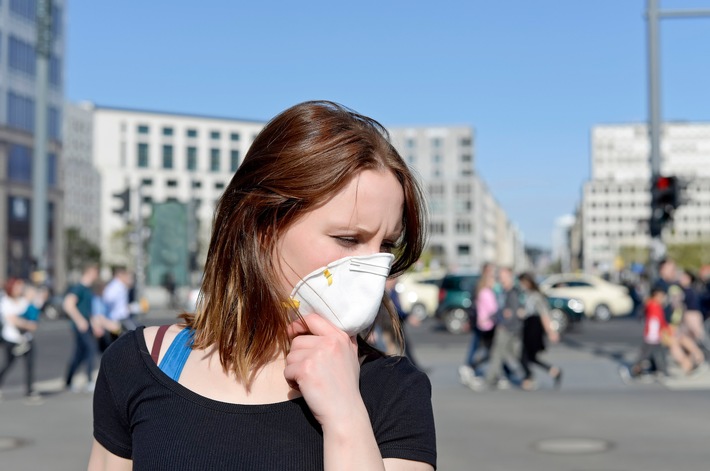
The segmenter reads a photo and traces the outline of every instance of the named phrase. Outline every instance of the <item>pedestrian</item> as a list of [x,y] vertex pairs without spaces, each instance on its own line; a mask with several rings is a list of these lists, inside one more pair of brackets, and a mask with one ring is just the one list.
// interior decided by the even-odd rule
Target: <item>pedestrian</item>
[[2,318],[2,337],[5,354],[5,362],[0,371],[0,399],[2,399],[2,385],[5,377],[17,358],[23,357],[25,364],[25,398],[29,403],[41,403],[41,396],[34,388],[34,364],[35,352],[32,338],[28,338],[23,334],[34,332],[37,327],[37,322],[22,317],[28,309],[30,303],[25,296],[25,281],[18,278],[8,278],[4,288],[5,293],[0,300],[0,314]]
[[[521,346],[522,319],[525,313],[521,303],[521,291],[515,284],[513,274],[509,268],[501,267],[498,274],[502,290],[502,303],[496,315],[496,324],[489,363],[484,380],[476,379],[471,384],[472,389],[479,390],[491,388],[506,389],[510,387],[510,383],[505,374],[506,366],[516,364],[521,354],[520,350]],[[507,367],[509,375],[513,372]]]
[[643,374],[645,364],[652,362],[658,375],[662,377],[668,377],[666,362],[666,348],[662,338],[670,336],[669,326],[665,319],[664,306],[666,302],[666,295],[663,286],[653,286],[649,298],[645,304],[645,319],[643,337],[643,344],[636,360],[631,366],[622,366],[619,371],[622,379],[626,382]]
[[482,265],[480,276],[476,284],[471,291],[470,297],[471,301],[471,305],[469,315],[469,324],[471,333],[471,337],[464,362],[458,369],[460,383],[469,386],[477,373],[474,367],[477,353],[481,340],[481,335],[477,325],[477,320],[478,316],[477,309],[480,288],[487,283],[495,278],[495,265],[487,262]]
[[104,336],[100,339],[100,349],[103,353],[111,343],[124,331],[134,330],[137,326],[131,314],[130,307],[129,291],[133,283],[132,273],[122,266],[118,266],[113,268],[113,276],[109,283],[105,286],[102,297],[106,310],[106,318],[111,321],[121,326],[120,331],[107,331]]
[[407,323],[418,322],[414,317],[405,312],[401,305],[399,295],[396,289],[397,281],[396,277],[387,278],[385,289],[388,296],[391,302],[391,308],[396,312],[399,322],[400,329],[394,329],[396,336],[396,332],[401,332],[402,337],[401,341],[404,346],[404,355],[409,359],[412,364],[424,372],[424,370],[415,360],[413,348],[409,337]]
[[706,336],[703,315],[701,311],[700,292],[696,287],[697,283],[697,279],[693,273],[686,269],[682,269],[679,279],[679,284],[683,291],[684,311],[681,322],[681,328],[690,338],[707,351],[709,345],[706,341]]
[[487,270],[485,276],[480,277],[476,291],[476,329],[479,339],[479,343],[478,348],[483,347],[483,353],[476,358],[474,357],[470,366],[473,370],[474,374],[478,375],[478,369],[489,360],[496,326],[495,321],[499,306],[498,298],[494,290],[496,285],[495,270]]
[[[83,269],[80,281],[70,286],[63,300],[63,308],[69,318],[74,339],[74,348],[68,364],[65,379],[65,388],[75,392],[92,392],[94,387],[93,375],[94,369],[94,362],[97,352],[97,344],[92,325],[93,299],[93,292],[92,285],[97,281],[99,273],[97,264],[89,263]],[[86,368],[87,383],[81,388],[73,384],[74,375],[83,364]]]
[[553,380],[556,388],[561,387],[562,371],[559,367],[547,363],[539,359],[538,354],[545,350],[545,336],[553,343],[559,342],[559,335],[551,326],[549,314],[548,301],[541,292],[532,274],[527,272],[519,275],[519,283],[525,294],[524,315],[522,334],[521,363],[524,373],[524,377],[520,388],[530,391],[536,388],[533,378],[531,366],[537,365],[545,370]]
[[367,332],[382,303],[386,277],[399,275],[418,260],[424,245],[425,212],[422,194],[408,167],[385,136],[387,131],[375,121],[331,102],[306,102],[288,109],[270,121],[257,136],[217,205],[202,283],[202,294],[195,313],[182,315],[182,324],[138,329],[123,335],[104,353],[94,396],[94,443],[88,469],[157,469],[344,470],[395,469],[432,470],[437,465],[430,381],[405,358],[385,356],[366,343]]

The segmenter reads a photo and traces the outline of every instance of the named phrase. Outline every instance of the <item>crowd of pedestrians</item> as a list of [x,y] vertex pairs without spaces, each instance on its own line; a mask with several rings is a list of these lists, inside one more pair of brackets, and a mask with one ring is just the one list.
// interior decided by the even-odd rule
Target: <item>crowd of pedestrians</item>
[[[64,384],[67,390],[75,392],[92,392],[94,387],[94,374],[98,356],[122,333],[137,328],[136,311],[131,309],[131,289],[133,285],[133,274],[123,267],[114,268],[112,280],[107,284],[102,282],[99,275],[99,265],[87,263],[78,282],[69,286],[62,300],[62,309],[69,321],[74,347],[67,366]],[[0,298],[0,324],[1,330],[0,355],[4,353],[0,367],[0,400],[2,400],[2,384],[7,374],[19,359],[24,360],[25,370],[25,398],[29,403],[39,403],[43,400],[34,387],[35,346],[33,334],[39,326],[41,310],[48,301],[49,291],[46,286],[36,286],[29,281],[17,278],[9,278],[3,287],[4,291]],[[80,386],[74,381],[75,375],[82,369],[86,372],[87,381]]]
[[521,274],[516,284],[512,271],[504,267],[497,270],[493,264],[484,264],[478,283],[471,294],[472,306],[470,319],[471,339],[464,364],[459,367],[459,375],[461,382],[476,391],[496,388],[505,390],[515,384],[524,390],[536,390],[532,366],[539,366],[552,378],[556,387],[561,386],[562,370],[558,367],[547,363],[540,358],[540,354],[545,350],[546,340],[554,343],[559,341],[559,335],[552,327],[549,315],[549,305],[547,299],[540,291],[534,277],[528,273]]
[[621,377],[628,382],[646,375],[653,375],[662,380],[669,376],[667,356],[679,367],[682,375],[688,376],[708,368],[706,361],[710,352],[705,325],[710,317],[710,307],[706,304],[710,293],[707,282],[703,285],[690,270],[678,267],[673,260],[668,259],[659,263],[659,278],[652,286],[644,308],[644,320],[643,343],[635,360],[630,366],[623,365],[620,370]]

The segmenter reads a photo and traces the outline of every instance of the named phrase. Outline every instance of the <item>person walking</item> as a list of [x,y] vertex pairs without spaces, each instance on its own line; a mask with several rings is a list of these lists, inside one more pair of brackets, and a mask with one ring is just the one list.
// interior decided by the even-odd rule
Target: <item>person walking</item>
[[97,264],[89,264],[84,267],[80,281],[69,287],[63,301],[63,308],[69,318],[74,338],[74,349],[69,361],[65,378],[65,388],[77,393],[82,390],[73,384],[73,377],[82,364],[86,366],[87,382],[83,389],[86,393],[93,391],[93,380],[94,362],[97,352],[97,345],[92,326],[93,290],[93,284],[97,281],[99,272]]
[[133,283],[133,278],[131,273],[125,267],[119,266],[113,268],[113,276],[109,283],[105,286],[102,296],[106,311],[105,317],[110,321],[121,326],[121,328],[119,332],[108,330],[105,332],[104,336],[100,338],[100,349],[103,353],[109,345],[118,338],[121,333],[127,331],[134,330],[137,326],[132,316],[130,309],[129,290]]
[[41,395],[34,388],[34,363],[35,355],[34,344],[31,337],[27,337],[23,334],[34,332],[37,328],[37,322],[23,318],[31,303],[25,296],[25,282],[18,278],[9,278],[4,287],[5,293],[0,300],[0,314],[2,318],[2,337],[5,354],[5,362],[0,371],[0,399],[2,399],[2,385],[5,377],[17,358],[23,357],[25,362],[25,376],[26,400],[30,403],[41,403]]
[[530,391],[536,388],[531,368],[532,365],[537,365],[545,370],[553,380],[556,388],[561,387],[562,371],[559,367],[551,365],[539,359],[538,354],[545,350],[545,336],[553,343],[559,342],[559,335],[551,326],[548,303],[546,298],[541,292],[532,274],[527,272],[519,275],[519,283],[525,294],[524,315],[522,331],[521,365],[525,374],[520,388]]
[[474,367],[476,363],[476,357],[481,341],[481,334],[478,328],[478,304],[480,288],[487,284],[495,283],[495,266],[491,263],[485,262],[481,269],[481,274],[476,285],[472,288],[470,293],[471,305],[469,317],[469,323],[471,336],[464,363],[458,369],[459,379],[462,384],[469,386],[477,373]]
[[472,389],[479,390],[491,388],[506,389],[510,387],[510,383],[505,374],[506,369],[510,375],[512,372],[509,366],[519,363],[521,342],[522,320],[525,311],[522,307],[520,289],[516,286],[512,272],[509,268],[499,268],[499,280],[503,291],[502,296],[502,303],[496,315],[496,324],[488,367],[483,380],[477,378],[471,384]]
[[664,337],[671,337],[669,326],[665,319],[664,306],[666,302],[666,294],[663,286],[656,286],[651,289],[650,295],[644,307],[645,315],[643,338],[643,344],[635,361],[631,366],[621,366],[619,372],[623,381],[627,383],[631,380],[640,376],[644,370],[644,363],[653,362],[658,375],[664,378],[668,376],[666,361],[666,347],[663,342]]

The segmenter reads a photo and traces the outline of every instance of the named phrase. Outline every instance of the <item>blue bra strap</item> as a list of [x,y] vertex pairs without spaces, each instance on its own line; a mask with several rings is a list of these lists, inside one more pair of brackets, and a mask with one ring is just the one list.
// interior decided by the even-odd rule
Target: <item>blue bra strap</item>
[[178,381],[184,366],[191,351],[191,347],[193,343],[194,331],[188,328],[183,328],[176,336],[169,347],[166,353],[158,365],[161,370],[175,381]]

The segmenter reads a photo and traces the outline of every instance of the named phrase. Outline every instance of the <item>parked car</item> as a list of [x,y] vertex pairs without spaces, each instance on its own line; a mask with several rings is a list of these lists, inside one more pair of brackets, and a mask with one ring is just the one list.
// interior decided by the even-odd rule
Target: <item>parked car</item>
[[[470,331],[469,317],[472,312],[472,304],[471,295],[480,277],[478,274],[460,273],[462,274],[447,274],[442,280],[439,293],[439,302],[435,316],[449,332],[456,334]],[[580,299],[555,296],[547,296],[549,303],[552,327],[560,333],[564,333],[573,325],[584,319],[585,305]]]
[[609,282],[597,276],[586,274],[567,273],[552,275],[543,280],[540,284],[541,289],[547,296],[573,298],[578,299],[584,303],[586,316],[601,321],[607,321],[614,316],[622,316],[630,314],[633,309],[633,301],[626,287]]
[[474,289],[480,277],[479,274],[462,273],[452,274],[444,275],[439,288],[438,304],[435,314],[436,319],[440,321],[447,330],[452,333],[462,333],[469,330],[469,316],[471,312],[472,306],[471,298],[470,294]]
[[399,296],[400,303],[403,310],[409,314],[420,319],[433,316],[438,305],[439,287],[444,274],[431,272],[409,272],[401,276],[398,280],[395,288]]

